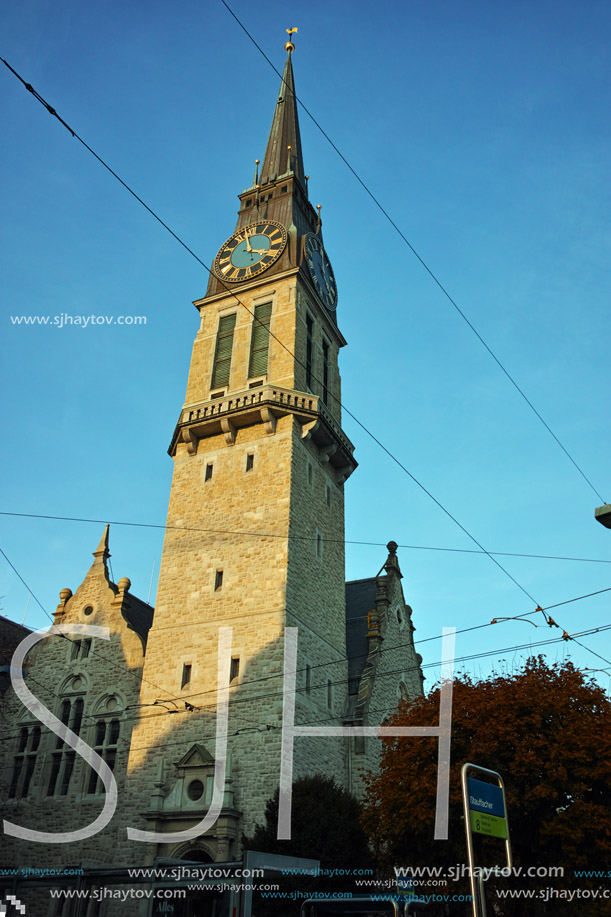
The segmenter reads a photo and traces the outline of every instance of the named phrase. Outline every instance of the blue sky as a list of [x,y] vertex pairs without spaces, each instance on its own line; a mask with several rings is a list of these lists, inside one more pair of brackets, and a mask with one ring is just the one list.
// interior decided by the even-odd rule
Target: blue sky
[[[284,60],[285,27],[298,26],[294,64],[298,94],[518,382],[601,494],[611,501],[609,399],[609,33],[611,9],[603,2],[484,2],[267,3],[262,7],[234,0],[231,7],[279,69]],[[171,477],[167,447],[183,399],[197,314],[191,303],[205,292],[206,273],[1,66],[4,199],[1,241],[3,488],[4,511],[164,524]],[[611,560],[611,534],[592,518],[599,501],[306,115],[300,114],[311,199],[323,205],[325,242],[339,286],[338,319],[348,344],[341,356],[344,404],[489,551]],[[3,7],[0,53],[208,264],[234,228],[238,193],[251,183],[255,157],[262,157],[280,81],[219,0],[175,3],[23,2]],[[347,539],[379,546],[347,545],[347,578],[375,575],[385,559],[388,539],[403,545],[471,549],[473,544],[349,417],[344,418],[360,465],[346,486]],[[485,556],[404,548],[398,553],[419,639],[437,636],[444,625],[465,628],[533,611],[535,605]],[[2,516],[0,545],[46,609],[53,612],[61,588],[80,584],[101,534],[101,525]],[[498,559],[536,601],[545,607],[611,586],[610,564],[508,557]],[[516,667],[525,653],[510,648],[561,636],[557,630],[508,621],[458,637],[456,654],[493,653],[463,666],[476,676]],[[115,579],[128,575],[135,593],[146,599],[153,568],[159,569],[162,530],[112,526],[110,542]],[[146,315],[146,327],[15,327],[10,315]],[[610,593],[557,608],[552,614],[570,634],[609,624]],[[26,589],[0,558],[2,614],[21,621],[28,601]],[[570,657],[583,668],[606,664],[572,641],[543,648],[550,660]],[[429,684],[437,678],[440,640],[421,645]],[[611,631],[583,638],[582,643],[611,660]],[[31,600],[25,623],[43,627],[48,620]]]

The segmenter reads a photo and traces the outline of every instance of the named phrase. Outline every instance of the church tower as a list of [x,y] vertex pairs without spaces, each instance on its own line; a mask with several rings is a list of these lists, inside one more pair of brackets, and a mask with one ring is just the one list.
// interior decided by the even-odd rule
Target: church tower
[[[135,788],[126,807],[128,823],[151,832],[181,832],[200,821],[211,805],[214,772],[219,628],[232,628],[228,728],[229,765],[226,775],[222,812],[215,825],[194,842],[150,844],[147,855],[228,860],[237,854],[241,832],[250,833],[279,782],[285,627],[298,627],[296,724],[340,725],[347,708],[348,672],[346,653],[344,559],[344,482],[356,467],[352,445],[341,428],[339,350],[346,343],[337,321],[337,287],[324,246],[320,215],[308,200],[291,60],[294,45],[286,43],[287,57],[264,158],[251,186],[241,193],[236,229],[216,254],[205,297],[194,302],[201,319],[193,348],[186,396],[170,446],[174,469],[154,620],[148,639],[142,683],[140,721],[134,732],[128,768]],[[343,738],[304,738],[295,741],[294,777],[323,772],[346,783],[347,751]]]

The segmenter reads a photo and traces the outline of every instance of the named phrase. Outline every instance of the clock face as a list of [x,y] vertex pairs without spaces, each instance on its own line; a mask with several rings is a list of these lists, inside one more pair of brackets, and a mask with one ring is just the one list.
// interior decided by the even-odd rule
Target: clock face
[[319,236],[310,232],[305,239],[305,256],[315,289],[327,309],[334,310],[337,305],[337,288],[332,267]]
[[220,279],[229,282],[242,282],[261,273],[277,261],[286,246],[287,234],[285,227],[279,223],[268,219],[249,225],[233,234],[221,248],[214,261],[213,272]]

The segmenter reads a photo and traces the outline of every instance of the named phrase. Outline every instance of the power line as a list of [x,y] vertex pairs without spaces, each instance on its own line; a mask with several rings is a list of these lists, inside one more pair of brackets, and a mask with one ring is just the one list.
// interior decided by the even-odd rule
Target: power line
[[[462,657],[456,660],[458,662],[487,657],[498,652],[511,652],[534,646],[540,646],[563,641],[572,640],[585,649],[607,662],[605,658],[596,653],[577,640],[575,636],[586,636],[611,629],[610,625],[584,631],[574,636],[568,635],[565,630],[562,636],[551,640],[508,647]],[[171,696],[164,698],[165,702],[188,701],[216,693],[216,688],[185,695],[171,695],[171,692],[152,683],[146,682],[159,690]],[[493,620],[485,624],[468,627],[457,631],[457,635],[508,621],[517,621],[544,610],[537,607],[536,610],[511,617]],[[416,665],[384,673],[379,677],[384,677],[409,671],[434,667],[442,663],[435,662]],[[240,684],[242,688],[280,678],[280,672],[275,674],[244,680]],[[346,655],[310,666],[311,670],[344,663],[350,661]],[[283,696],[281,691],[272,693],[241,698],[233,702],[248,702]],[[393,646],[393,650],[412,647],[433,640],[441,639],[441,634],[436,636]],[[554,607],[575,602],[605,592],[611,591],[610,587],[607,589],[577,597],[558,603]],[[349,679],[341,679],[332,683],[337,686],[349,683]],[[326,682],[311,687],[314,690],[327,688]],[[369,654],[358,654],[351,659],[357,659]],[[306,669],[301,669],[295,674],[303,674]],[[203,622],[192,622],[193,627]],[[105,654],[96,653],[106,660]],[[52,692],[57,699],[61,699],[58,695]],[[557,626],[554,621],[552,626]],[[130,673],[139,678],[135,673]]]
[[[43,106],[50,114],[58,119],[63,126],[67,128],[73,137],[78,140],[113,177],[156,219],[207,272],[211,274],[211,269],[193,251],[139,196],[80,136],[61,119],[55,109],[1,57],[0,59],[24,86]],[[407,468],[341,401],[333,396],[340,406],[357,424],[408,476],[467,536],[532,602],[538,604],[534,598],[500,562],[486,550],[483,546],[458,520]],[[293,359],[303,367],[305,365],[280,338],[279,338],[268,328],[268,332]],[[234,291],[221,281],[224,288],[255,320],[262,324]]]
[[[540,607],[534,598],[502,564],[489,552],[483,546],[457,519],[407,468],[351,411],[337,399],[335,399],[346,412],[409,477],[480,549],[528,598]],[[71,128],[31,85],[27,83],[4,59],[0,58],[10,71],[15,75],[28,91],[32,93],[48,112],[59,120],[62,125],[95,157],[97,161],[113,175],[121,184],[191,255],[210,273],[210,269],[183,241],[136,193],[127,183],[123,181],[113,169]],[[394,223],[393,224],[404,240],[421,262],[463,317],[468,321],[464,315],[439,282],[435,276],[419,257],[406,238]],[[225,290],[230,293],[237,302],[256,320],[254,314],[238,296],[237,294],[223,283]],[[497,362],[501,368],[531,406],[535,409],[483,340],[479,338]],[[298,362],[304,365],[288,347],[270,329],[269,334]],[[371,197],[377,203],[376,199],[342,155],[339,150],[335,147],[338,153],[346,163]],[[583,476],[585,476],[559,441],[558,442]],[[240,25],[244,28],[227,5],[225,0],[221,0]],[[322,130],[305,106],[300,102],[306,112],[318,126]],[[383,211],[388,219],[392,222],[386,211]],[[248,32],[244,29],[254,43],[258,47]],[[332,142],[329,137],[325,135],[331,144]],[[552,431],[545,424],[549,431],[553,435]],[[595,491],[601,500],[604,499]],[[474,328],[470,325],[473,331],[477,334]],[[266,58],[272,67],[271,61]],[[549,622],[543,611],[544,617]]]
[[[147,683],[163,694],[167,694],[171,696],[164,699],[170,702],[173,702],[178,699],[183,702],[190,699],[212,693],[212,691],[200,692],[185,696],[171,695],[170,691],[155,684],[146,679],[142,676],[135,673],[109,659],[106,654],[98,652],[100,650],[94,650],[91,655],[96,655],[110,663],[113,667],[126,672],[139,680],[140,684]],[[0,552],[11,568],[42,610],[45,615],[51,620],[51,616],[27,584],[24,579],[0,546]],[[526,613],[518,616],[514,616],[513,620],[524,618],[530,615],[540,612],[544,615],[546,622],[549,626],[559,626],[550,616],[546,614],[546,610],[538,606],[533,612]],[[611,591],[611,590],[603,590],[580,597],[576,597],[549,607],[558,607],[563,604],[567,604],[578,600],[582,598],[588,598],[606,591]],[[328,665],[342,664],[349,661],[347,656],[341,656],[340,658],[324,663],[318,664],[316,668]],[[590,652],[607,663],[609,661],[588,647],[578,641],[575,641],[584,649]],[[487,625],[480,625],[463,630],[469,631],[493,624],[498,622],[495,618]],[[243,684],[253,683],[257,681],[265,681],[277,676],[266,676],[261,679],[254,679],[249,682],[244,682]],[[396,648],[415,647],[413,639],[402,646],[394,647]],[[561,639],[569,640],[573,638],[564,631]],[[429,667],[430,663],[423,667],[421,663],[416,665],[416,670]],[[74,642],[66,635],[62,635],[70,643]],[[254,698],[251,700],[263,699],[264,696],[260,698]],[[346,683],[347,679],[337,683]],[[56,699],[60,699],[59,695],[55,694]],[[512,620],[512,618],[508,618],[504,620]],[[483,658],[479,656],[476,658]]]
[[[0,511],[0,516],[38,519],[130,527],[148,528],[162,530],[173,530],[214,535],[225,535],[233,537],[257,537],[261,538],[312,541],[314,536],[238,530],[209,529],[200,527],[138,522],[132,521],[71,517],[43,514]],[[492,551],[421,545],[398,544],[398,550],[416,550],[466,554],[552,560],[578,562],[611,564],[611,559],[599,559],[579,557]],[[383,542],[374,542],[350,539],[336,539],[325,536],[325,543],[386,548],[387,544]]]
[[[563,636],[533,643],[526,643],[458,657],[452,661],[456,664],[493,656],[499,653],[506,653],[530,650],[563,642]],[[258,702],[258,701],[283,697],[284,691],[275,691],[267,694],[257,695],[231,699],[230,703],[234,708],[237,704]],[[268,724],[263,727],[245,727],[227,734],[231,737],[248,733],[253,733],[283,728],[274,724]],[[163,748],[175,745],[184,745],[184,739],[180,741],[140,746],[134,746],[135,750],[141,751],[153,748]],[[133,718],[125,717],[121,722],[133,722],[162,717],[166,715],[162,713],[156,714],[152,713],[145,716],[135,714]],[[582,631],[575,636],[586,636],[610,630],[611,624]],[[343,718],[336,715],[325,718],[319,718],[301,723],[298,725],[315,725]],[[196,711],[182,710],[172,711],[172,715],[184,715],[215,708],[215,704],[209,704],[202,707],[197,707]],[[407,670],[399,669],[383,673],[381,677],[386,677],[412,670],[409,666]],[[442,665],[444,660],[424,664],[421,668],[433,668]],[[327,690],[328,682],[312,686],[312,690]],[[334,687],[348,684],[349,679],[342,679],[331,683]],[[3,741],[20,738],[18,733],[14,736],[2,736]],[[83,718],[96,720],[101,717],[88,713]],[[369,712],[383,712],[396,709],[396,707],[390,707],[383,710],[375,710]],[[43,758],[47,758],[54,750],[50,750]],[[50,691],[56,698],[61,699],[55,692]],[[121,741],[126,741],[125,736],[120,736]],[[273,677],[280,678],[281,673]],[[6,765],[4,770],[11,766]]]
[[[140,675],[132,671],[128,668],[116,663],[98,650],[91,650],[90,654],[99,656],[111,665],[111,666],[136,678],[142,683],[143,681],[160,691],[166,691],[164,689]],[[21,575],[6,554],[4,550],[0,546],[0,553],[6,561],[46,616],[50,620],[54,623],[54,619],[44,607],[35,594],[27,584]],[[74,645],[75,641],[66,634],[55,634],[59,637]]]
[[[511,617],[499,619],[494,619],[489,623],[466,628],[456,633],[468,632],[490,626],[501,621],[518,620],[540,612],[544,615],[546,622],[549,626],[560,627],[557,623],[546,614],[547,610],[610,591],[611,587],[554,604],[545,609],[538,606],[534,611]],[[164,700],[172,701],[177,699],[182,701],[212,693],[215,689],[188,695],[176,695],[166,689],[159,686],[140,675],[126,668],[115,663],[98,650],[94,650],[90,655],[96,655],[110,663],[114,667],[126,672],[139,680],[141,684],[145,682],[164,694],[171,695]],[[1,547],[0,552],[4,558],[47,617],[52,620],[51,616],[27,584]],[[346,654],[333,660],[318,664],[311,668],[317,668],[349,662],[349,658]],[[392,649],[412,647],[434,639],[439,639],[439,634],[437,636],[420,641],[411,640],[404,644],[400,644]],[[272,675],[242,683],[251,684],[261,681],[266,681],[279,676]],[[583,644],[579,643],[582,648],[592,653],[605,662],[609,661]],[[564,629],[562,639],[573,639]],[[65,634],[61,636],[70,643],[75,642]],[[204,622],[192,622],[191,626],[195,626]],[[362,658],[358,655],[352,658]],[[428,667],[429,663],[421,668]]]
[[[341,159],[363,189],[393,228],[443,294],[473,333],[503,373],[545,428],[601,502],[606,502],[578,464],[507,369],[436,275],[417,251],[400,228],[367,185],[308,108],[296,94],[293,94],[301,107]],[[277,75],[284,81],[283,76],[253,37],[225,0],[220,0],[227,10]]]

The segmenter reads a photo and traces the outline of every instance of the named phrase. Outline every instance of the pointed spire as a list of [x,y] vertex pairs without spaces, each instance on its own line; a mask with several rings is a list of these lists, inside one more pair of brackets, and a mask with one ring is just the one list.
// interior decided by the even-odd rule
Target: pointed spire
[[[291,42],[287,42],[287,57],[262,167],[261,172],[261,185],[277,177],[292,172],[302,183],[304,180],[304,168],[293,74],[291,57],[294,46]],[[287,171],[287,151],[289,154]]]
[[97,549],[92,553],[95,559],[94,564],[99,563],[106,565],[107,559],[111,556],[109,550],[109,525],[107,524]]

